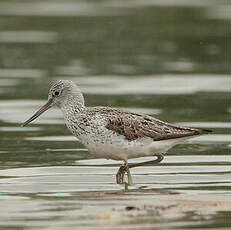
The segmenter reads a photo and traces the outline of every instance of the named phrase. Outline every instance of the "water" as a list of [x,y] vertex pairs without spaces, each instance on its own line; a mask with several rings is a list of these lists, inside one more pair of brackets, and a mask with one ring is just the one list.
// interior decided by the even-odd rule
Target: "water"
[[[150,0],[136,1],[32,1],[0,1],[0,208],[0,229],[71,229],[194,229],[230,229],[231,185],[230,157],[231,145],[231,136],[230,19],[230,1],[154,1]],[[214,134],[195,138],[176,146],[169,151],[161,165],[136,168],[131,170],[135,184],[125,191],[123,186],[115,185],[115,176],[120,162],[102,159],[95,159],[76,138],[71,135],[64,125],[61,112],[57,109],[50,110],[27,127],[20,127],[21,123],[33,114],[46,100],[48,90],[52,82],[59,79],[69,79],[75,81],[85,93],[86,103],[90,106],[109,106],[123,108],[136,112],[145,113],[170,122],[187,126],[214,129]],[[153,158],[131,159],[132,163]]]

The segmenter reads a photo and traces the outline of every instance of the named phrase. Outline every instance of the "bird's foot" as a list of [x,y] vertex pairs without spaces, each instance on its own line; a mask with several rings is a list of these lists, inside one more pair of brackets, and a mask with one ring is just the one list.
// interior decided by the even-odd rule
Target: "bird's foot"
[[[129,167],[130,168],[142,166],[154,165],[160,163],[164,158],[165,157],[161,154],[156,154],[157,159],[151,161],[145,162],[136,163],[128,164],[126,161],[125,164],[120,167],[116,175],[116,183],[119,184],[125,184],[125,188],[127,188],[127,186],[131,186],[133,184],[131,175]],[[125,173],[127,173],[127,182],[125,182],[124,177]]]
[[127,171],[126,165],[122,165],[119,169],[116,175],[116,180],[117,184],[124,184],[124,176]]
[[[132,179],[128,164],[126,163],[120,167],[116,175],[116,180],[117,184],[125,184],[130,186],[131,184],[132,186]],[[124,177],[125,173],[127,173],[128,181],[129,182],[125,182]]]

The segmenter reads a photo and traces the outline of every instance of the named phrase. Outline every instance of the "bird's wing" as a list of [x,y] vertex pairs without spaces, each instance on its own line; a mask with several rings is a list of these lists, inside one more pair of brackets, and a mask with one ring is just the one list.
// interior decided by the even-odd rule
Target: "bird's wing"
[[109,130],[113,131],[119,135],[123,135],[127,140],[132,141],[141,138],[145,137],[149,137],[156,141],[171,139],[184,137],[205,134],[211,131],[209,130],[203,130],[184,127],[176,126],[159,120],[147,115],[139,114],[125,111],[114,109],[101,109],[101,115],[105,121],[106,126],[105,127]]

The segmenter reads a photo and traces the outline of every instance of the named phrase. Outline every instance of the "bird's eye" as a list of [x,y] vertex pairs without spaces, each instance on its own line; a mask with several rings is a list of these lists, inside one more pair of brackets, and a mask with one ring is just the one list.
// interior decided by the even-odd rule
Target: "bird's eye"
[[59,91],[55,91],[54,94],[56,96],[57,96],[61,93]]

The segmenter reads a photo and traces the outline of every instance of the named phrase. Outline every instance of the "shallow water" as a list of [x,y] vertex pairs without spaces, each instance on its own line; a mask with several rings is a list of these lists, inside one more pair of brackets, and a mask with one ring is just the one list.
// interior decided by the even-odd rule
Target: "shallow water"
[[[191,229],[230,228],[231,189],[231,165],[230,161],[231,141],[231,106],[230,27],[230,2],[213,0],[207,1],[154,1],[150,0],[136,1],[33,1],[0,1],[0,208],[0,229],[157,229]],[[174,147],[167,153],[163,162],[158,165],[131,169],[134,185],[125,191],[123,186],[115,185],[115,175],[121,162],[94,158],[77,139],[70,134],[64,125],[61,112],[57,109],[51,109],[27,127],[19,127],[23,122],[45,103],[51,82],[60,79],[69,79],[78,83],[85,95],[87,106],[109,106],[123,108],[136,112],[143,113],[174,123],[187,126],[214,129],[214,134],[194,138]],[[140,162],[151,158],[132,159],[131,162]]]

